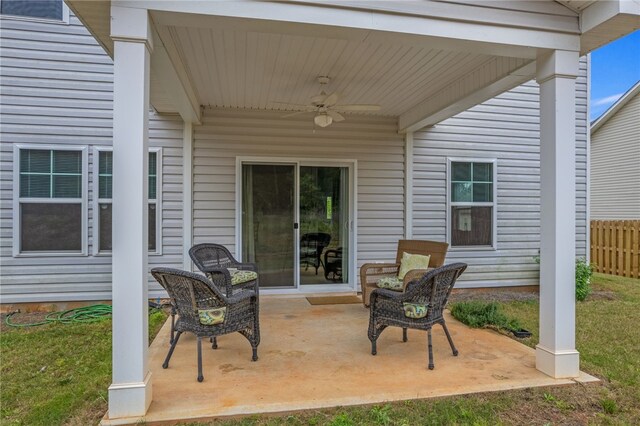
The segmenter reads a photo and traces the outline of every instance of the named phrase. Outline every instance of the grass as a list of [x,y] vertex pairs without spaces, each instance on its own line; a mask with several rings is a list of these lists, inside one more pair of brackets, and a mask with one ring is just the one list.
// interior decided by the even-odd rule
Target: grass
[[[79,425],[96,424],[107,410],[107,391],[111,378],[111,321],[107,319],[96,323],[55,324],[29,328],[16,329],[3,326],[0,338],[1,363],[0,372],[2,379],[0,414],[0,424],[5,425]],[[149,333],[151,338],[158,332],[166,317],[163,312],[155,311],[149,317]]]
[[[221,420],[205,423],[188,423],[192,425],[250,426],[298,425],[348,426],[353,425],[405,425],[590,424],[624,425],[640,424],[640,302],[640,280],[596,274],[593,280],[593,294],[585,301],[577,304],[577,348],[581,354],[582,369],[601,378],[601,384],[530,389],[400,402],[374,406],[344,407],[279,416],[253,416],[241,419]],[[106,390],[110,380],[110,321],[97,324],[43,327],[27,330],[4,330],[0,342],[2,353],[2,397],[0,424],[65,424],[74,425],[95,424],[106,410]],[[521,327],[533,332],[532,338],[521,341],[533,347],[538,341],[538,302],[498,303],[499,309],[507,318],[517,320]],[[164,319],[162,315],[150,319],[150,336],[155,333]]]
[[460,321],[472,328],[480,328],[490,326],[507,331],[512,330],[519,330],[521,327],[517,319],[509,317],[502,312],[500,305],[496,302],[468,301],[453,304],[450,308],[453,316]]

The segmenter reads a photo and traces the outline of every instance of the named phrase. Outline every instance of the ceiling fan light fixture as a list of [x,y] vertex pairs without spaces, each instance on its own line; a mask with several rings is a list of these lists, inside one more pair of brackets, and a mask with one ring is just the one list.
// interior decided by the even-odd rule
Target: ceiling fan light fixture
[[319,113],[321,114],[317,114],[314,118],[314,123],[318,126],[323,128],[328,126],[332,124],[333,120],[333,118],[325,113]]

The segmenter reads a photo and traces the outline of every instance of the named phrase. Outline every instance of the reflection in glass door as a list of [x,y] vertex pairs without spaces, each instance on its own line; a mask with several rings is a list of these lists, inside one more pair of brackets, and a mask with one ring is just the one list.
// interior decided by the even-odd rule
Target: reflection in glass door
[[295,287],[295,230],[293,225],[295,221],[295,165],[242,164],[242,261],[257,263],[260,273],[260,287]]
[[299,281],[301,285],[347,283],[349,275],[348,267],[349,251],[349,184],[348,167],[331,167],[301,166],[299,174],[300,178],[299,187],[300,241],[299,245],[300,273]]

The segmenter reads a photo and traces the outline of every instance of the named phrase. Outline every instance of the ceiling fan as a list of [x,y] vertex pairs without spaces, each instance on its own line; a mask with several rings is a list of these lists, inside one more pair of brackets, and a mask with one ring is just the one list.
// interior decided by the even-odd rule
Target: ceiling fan
[[287,109],[297,111],[281,117],[286,118],[302,114],[310,113],[314,113],[314,123],[320,127],[326,127],[330,125],[334,122],[339,122],[346,119],[340,112],[355,112],[376,111],[380,110],[380,105],[366,104],[337,104],[341,96],[336,92],[329,94],[324,91],[325,86],[329,84],[330,78],[326,76],[318,76],[317,80],[320,85],[321,89],[320,93],[312,97],[308,105],[284,103],[285,102],[274,102],[274,104],[280,105]]

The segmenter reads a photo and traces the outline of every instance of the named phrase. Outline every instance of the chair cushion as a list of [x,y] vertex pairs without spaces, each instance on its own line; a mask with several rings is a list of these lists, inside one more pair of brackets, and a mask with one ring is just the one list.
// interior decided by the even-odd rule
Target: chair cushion
[[425,304],[418,303],[404,302],[403,304],[404,312],[406,317],[414,319],[418,319],[426,317],[428,313],[428,306]]
[[399,277],[384,277],[378,280],[377,287],[397,291],[403,291],[403,280],[398,278]]
[[398,277],[401,281],[403,279],[407,272],[417,269],[427,269],[429,264],[430,259],[430,255],[423,255],[411,254],[404,252],[403,253],[399,270]]
[[198,310],[199,320],[202,325],[214,325],[218,324],[223,323],[225,318],[226,312],[226,307],[217,307],[219,308],[201,309]]
[[241,270],[231,271],[230,269],[231,277],[231,281],[232,285],[242,284],[247,282],[256,280],[258,278],[258,274],[256,272],[247,270]]

